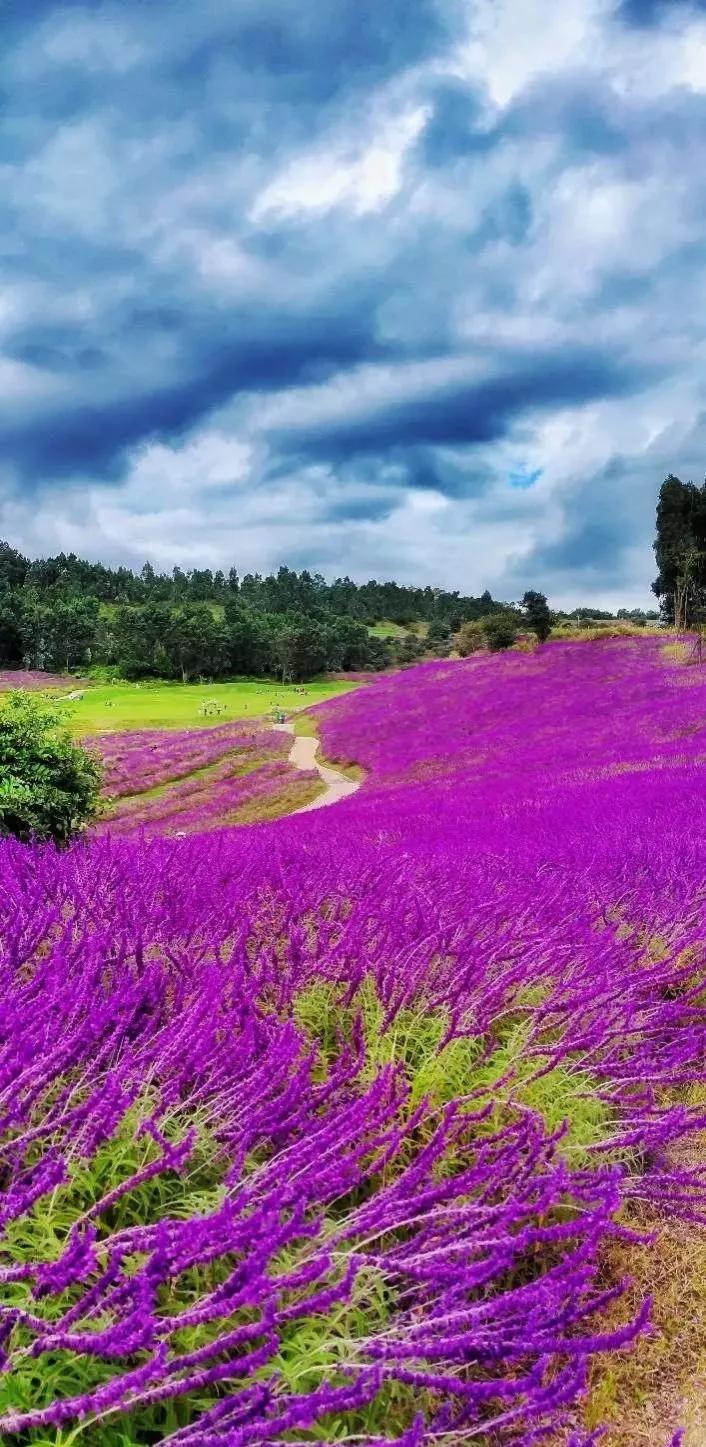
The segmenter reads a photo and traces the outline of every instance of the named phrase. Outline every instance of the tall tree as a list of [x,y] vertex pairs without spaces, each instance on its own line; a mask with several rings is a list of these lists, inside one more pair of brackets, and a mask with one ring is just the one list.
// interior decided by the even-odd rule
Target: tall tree
[[273,629],[267,626],[267,615],[257,614],[241,606],[235,597],[225,605],[224,620],[228,672],[237,676],[256,676],[273,672],[275,667]]
[[0,581],[0,665],[5,666],[17,666],[23,661],[23,648],[21,624],[21,592],[5,587]]
[[69,594],[53,600],[44,610],[44,634],[47,658],[52,667],[63,668],[68,672],[73,668],[78,668],[90,663],[97,633],[99,614],[99,606],[96,599],[78,594]]
[[28,560],[6,542],[0,540],[0,585],[10,589],[18,588],[24,585],[29,565]]
[[317,620],[301,614],[288,619],[277,634],[275,641],[275,651],[281,673],[282,681],[303,682],[323,671],[327,662],[327,641],[325,629]]
[[553,619],[545,594],[532,590],[526,590],[522,599],[522,606],[529,629],[534,632],[540,643],[545,641],[549,637],[552,627]]
[[699,488],[692,482],[684,483],[671,473],[661,486],[657,508],[655,554],[659,572],[652,589],[662,601],[663,610],[679,631],[685,629],[692,620],[695,608],[701,604],[706,593],[706,484]]

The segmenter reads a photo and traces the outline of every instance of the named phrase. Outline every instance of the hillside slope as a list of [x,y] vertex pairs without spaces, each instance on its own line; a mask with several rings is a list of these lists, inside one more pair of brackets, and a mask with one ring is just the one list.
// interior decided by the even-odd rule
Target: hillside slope
[[[142,843],[105,837],[64,854],[0,846],[0,981],[3,996],[2,1089],[13,1106],[2,1136],[6,1296],[0,1433],[29,1443],[84,1419],[97,1447],[159,1439],[183,1447],[356,1439],[361,1444],[478,1440],[496,1447],[550,1441],[587,1447],[605,1419],[610,1447],[642,1441],[662,1447],[692,1411],[691,1390],[706,1318],[693,1275],[691,1312],[682,1321],[663,1282],[651,1303],[642,1246],[625,1227],[696,1252],[706,1211],[704,1158],[706,878],[706,674],[665,661],[655,640],[548,646],[539,653],[414,669],[318,709],[326,757],[362,763],[368,776],[356,795],[333,808],[239,830]],[[662,1278],[685,1280],[684,1255]]]

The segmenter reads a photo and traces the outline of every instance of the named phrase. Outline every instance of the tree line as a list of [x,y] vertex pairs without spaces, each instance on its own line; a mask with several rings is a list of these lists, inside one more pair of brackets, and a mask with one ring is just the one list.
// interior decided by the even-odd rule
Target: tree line
[[[346,576],[329,583],[319,574],[282,568],[268,576],[198,569],[160,574],[147,562],[140,572],[86,561],[71,553],[34,561],[0,541],[0,667],[22,666],[55,671],[103,669],[127,678],[156,677],[182,679],[255,675],[302,681],[324,671],[374,670],[429,654],[441,657],[451,649],[451,639],[463,623],[504,611],[488,592],[476,597],[429,587],[421,588],[373,580],[359,585]],[[369,625],[383,620],[404,628],[420,620],[428,625],[424,640],[410,631],[394,639],[371,635]]]
[[[328,582],[321,574],[281,567],[273,574],[174,567],[170,573],[156,571],[148,561],[140,571],[84,560],[71,553],[33,560],[0,540],[0,668],[26,667],[49,671],[93,671],[127,679],[265,676],[300,682],[326,671],[378,670],[477,646],[507,647],[525,626],[542,637],[550,626],[545,616],[529,618],[543,595],[530,590],[519,605],[495,600],[487,589],[479,595],[372,579],[360,585],[345,575]],[[659,495],[657,555],[661,573],[653,589],[662,596],[662,613],[668,617],[683,574],[688,580],[685,593],[690,599],[698,577],[706,597],[706,491],[669,477]],[[578,607],[560,617],[577,622],[609,620],[616,615],[593,607]],[[641,622],[660,616],[656,613],[619,609],[616,617]],[[395,625],[398,636],[376,636],[369,627],[380,622]]]
[[685,483],[671,473],[661,485],[657,510],[655,550],[658,575],[652,586],[660,601],[662,614],[666,622],[673,623],[678,631],[682,631],[706,619],[706,482],[701,487],[690,481]]

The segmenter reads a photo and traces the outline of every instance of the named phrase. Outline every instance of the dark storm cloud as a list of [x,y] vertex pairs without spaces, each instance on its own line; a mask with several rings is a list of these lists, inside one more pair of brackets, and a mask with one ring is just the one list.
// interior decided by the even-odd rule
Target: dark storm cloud
[[431,116],[420,141],[420,154],[425,164],[434,167],[444,167],[457,158],[491,151],[502,137],[501,126],[487,123],[484,114],[483,98],[480,94],[469,89],[468,85],[454,79],[444,79],[430,87],[427,97],[432,108]]
[[235,7],[227,3],[217,8],[223,18],[212,34],[199,42],[177,72],[184,80],[203,82],[230,61],[254,83],[266,76],[283,85],[288,96],[309,105],[330,99],[341,86],[373,83],[426,55],[444,41],[448,32],[442,9],[430,0],[417,0],[412,10],[406,0],[388,0],[381,6],[374,0],[344,0],[337,6],[335,21],[324,5],[316,7],[289,0],[261,0],[257,3]]
[[[40,395],[45,373],[65,379],[59,408],[24,398],[0,417],[0,439],[9,462],[28,483],[72,475],[120,476],[124,450],[150,438],[177,437],[236,394],[320,380],[336,369],[391,354],[389,344],[376,336],[376,308],[385,289],[384,277],[358,276],[356,264],[306,298],[320,265],[322,241],[285,221],[253,226],[246,217],[252,190],[268,180],[262,156],[285,158],[301,138],[321,127],[327,107],[352,105],[358,92],[383,81],[446,43],[451,32],[442,4],[421,0],[411,16],[404,0],[388,0],[386,6],[343,0],[334,25],[322,6],[282,0],[246,0],[236,8],[222,0],[171,4],[170,26],[150,7],[135,0],[126,4],[11,6],[1,75],[10,119],[1,145],[17,184],[5,197],[0,257],[21,291],[23,282],[50,290],[52,317],[33,298],[29,316],[5,329],[4,355],[33,369]],[[173,254],[190,228],[215,229],[219,240],[240,234],[248,254],[274,268],[285,292],[273,305],[266,286],[247,299],[220,297]],[[207,169],[225,159],[235,176],[254,161],[243,190],[225,194]],[[106,196],[105,214],[91,214],[94,167]],[[160,208],[175,205],[174,231],[157,226]],[[76,308],[68,302],[77,291],[90,293],[91,306]],[[295,276],[304,269],[300,299]]]
[[684,9],[686,5],[695,10],[706,10],[706,0],[621,0],[619,11],[621,17],[627,24],[638,27],[651,26],[657,24]]
[[[109,396],[90,403],[91,379],[101,370],[110,374],[110,356],[96,347],[79,347],[76,331],[34,331],[15,337],[8,354],[46,370],[73,374],[80,392],[71,409],[45,413],[38,429],[35,417],[0,419],[0,445],[11,457],[29,485],[33,480],[82,474],[120,476],[125,450],[143,439],[179,438],[216,407],[239,393],[265,392],[293,382],[323,379],[329,372],[375,355],[377,348],[362,314],[346,314],[343,307],[333,318],[286,318],[276,314],[236,317],[224,329],[213,316],[208,327],[186,334],[180,379],[170,385],[150,386],[148,380],[122,397]],[[154,328],[166,320],[167,331],[171,331],[173,318],[148,315],[143,318],[132,316],[129,331],[131,343],[139,350],[141,329],[146,332],[146,347],[154,338]]]
[[644,541],[651,578],[653,560],[650,548],[653,513],[647,517],[635,516],[634,503],[635,472],[650,475],[649,460],[632,469],[622,458],[613,458],[590,479],[577,481],[572,491],[561,536],[545,541],[541,539],[514,570],[519,581],[531,576],[556,578],[560,585],[573,582],[579,591],[591,584],[618,587],[630,582],[631,550]]
[[595,79],[579,73],[554,80],[544,76],[497,116],[489,118],[481,96],[456,80],[445,80],[434,85],[428,95],[433,114],[420,141],[420,152],[426,165],[442,168],[464,157],[489,155],[508,141],[531,137],[560,136],[564,145],[577,154],[585,153],[609,154],[621,151],[627,143],[626,109],[615,95],[596,87]]
[[622,519],[606,517],[602,519],[587,519],[572,526],[561,540],[536,550],[533,556],[533,562],[540,572],[568,572],[574,574],[587,569],[592,571],[598,564],[606,574],[613,573],[623,554],[631,542]]
[[352,520],[382,521],[398,506],[408,490],[439,495],[449,499],[464,500],[482,496],[493,484],[493,475],[490,469],[471,456],[455,456],[428,447],[398,445],[387,454],[385,471],[381,476],[376,456],[356,455],[335,467],[338,492],[327,494],[324,513],[326,520],[337,523]]
[[567,351],[559,355],[537,356],[532,363],[509,369],[480,382],[455,382],[431,393],[372,406],[368,412],[356,418],[343,417],[275,434],[280,445],[310,456],[319,455],[341,459],[356,453],[380,453],[392,448],[422,444],[468,446],[491,442],[505,435],[515,419],[527,411],[581,404],[598,397],[622,396],[645,385],[651,372],[646,365],[626,366],[599,352]]

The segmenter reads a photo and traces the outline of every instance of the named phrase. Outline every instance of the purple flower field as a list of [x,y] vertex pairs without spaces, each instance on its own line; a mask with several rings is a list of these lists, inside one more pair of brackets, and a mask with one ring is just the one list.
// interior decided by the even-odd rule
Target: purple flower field
[[70,690],[80,686],[80,681],[73,677],[65,675],[56,675],[36,670],[0,670],[0,692],[16,690],[38,691],[49,690]]
[[179,731],[170,729],[104,733],[90,738],[90,746],[97,751],[103,762],[105,791],[112,798],[134,795],[171,782],[217,762],[228,755],[236,754],[242,762],[252,755],[262,760],[285,758],[291,746],[291,739],[270,729],[255,729],[241,723],[228,723],[214,727]]
[[[335,807],[272,823],[175,839],[103,836],[64,853],[0,844],[1,995],[0,1437],[5,1443],[254,1447],[319,1442],[588,1447],[600,1439],[588,1389],[650,1331],[653,1303],[628,1280],[646,1236],[675,1224],[696,1236],[706,1219],[706,1166],[698,1147],[706,1122],[706,674],[665,660],[657,639],[546,646],[536,653],[422,665],[317,709],[326,756],[369,771],[360,792]],[[653,1447],[668,1447],[679,1416],[654,1426]]]
[[209,729],[189,730],[146,730],[93,736],[89,745],[103,761],[105,794],[111,805],[93,833],[117,835],[188,833],[200,832],[259,816],[292,812],[310,801],[320,784],[316,772],[295,770],[286,760],[293,741],[286,734],[234,724],[226,724]]
[[197,832],[238,822],[246,809],[260,803],[270,808],[282,798],[284,811],[291,812],[308,802],[311,797],[311,785],[318,785],[318,775],[312,771],[294,771],[285,760],[254,764],[243,774],[234,774],[232,760],[225,759],[205,776],[195,775],[184,778],[156,796],[131,798],[108,815],[97,828],[99,833],[133,834],[141,830],[148,834],[163,834],[173,832]]

